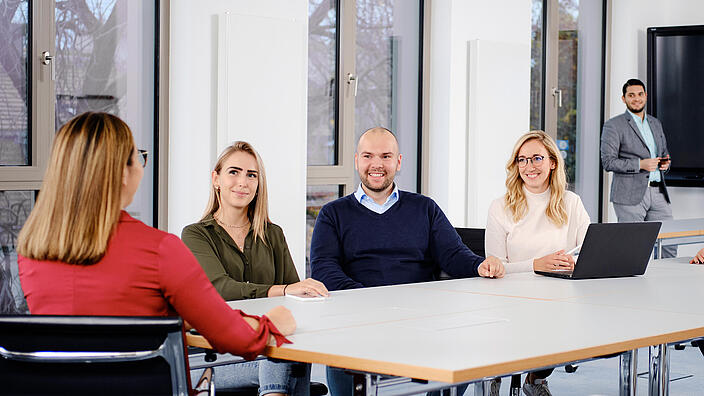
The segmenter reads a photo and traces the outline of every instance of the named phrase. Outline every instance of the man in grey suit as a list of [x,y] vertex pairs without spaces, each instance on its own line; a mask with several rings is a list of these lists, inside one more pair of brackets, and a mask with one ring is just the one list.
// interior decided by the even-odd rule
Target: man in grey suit
[[[613,204],[619,222],[662,220],[672,219],[672,212],[663,172],[669,169],[671,163],[666,141],[661,123],[654,117],[645,114],[647,95],[644,83],[636,79],[631,79],[624,83],[622,100],[628,109],[625,113],[612,118],[604,124],[601,139],[601,159],[604,170],[613,172],[610,199]],[[676,257],[677,246],[663,248],[663,257]]]

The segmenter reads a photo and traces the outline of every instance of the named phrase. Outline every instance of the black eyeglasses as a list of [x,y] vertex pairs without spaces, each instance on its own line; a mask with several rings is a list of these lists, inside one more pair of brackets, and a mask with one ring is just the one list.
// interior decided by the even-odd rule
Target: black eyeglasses
[[141,163],[142,167],[146,167],[147,163],[148,155],[148,151],[146,150],[138,149],[137,152],[138,150],[140,165]]
[[534,165],[536,166],[540,166],[545,158],[545,156],[539,155],[535,155],[531,157],[517,157],[516,160],[517,163],[519,168],[523,168],[527,166],[529,161]]

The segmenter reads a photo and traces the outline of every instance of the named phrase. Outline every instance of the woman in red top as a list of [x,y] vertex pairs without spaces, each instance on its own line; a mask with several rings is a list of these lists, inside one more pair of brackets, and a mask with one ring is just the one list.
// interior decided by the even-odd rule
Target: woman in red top
[[18,238],[20,279],[31,314],[74,315],[164,316],[179,315],[197,330],[220,352],[228,352],[252,359],[261,354],[272,337],[279,346],[295,329],[295,320],[285,307],[276,307],[262,317],[251,316],[230,308],[215,290],[189,249],[175,236],[150,227],[133,218],[122,209],[130,204],[142,178],[146,161],[146,151],[136,150],[130,128],[117,117],[104,113],[85,113],[72,119],[60,129],[56,135],[49,164],[38,199]]

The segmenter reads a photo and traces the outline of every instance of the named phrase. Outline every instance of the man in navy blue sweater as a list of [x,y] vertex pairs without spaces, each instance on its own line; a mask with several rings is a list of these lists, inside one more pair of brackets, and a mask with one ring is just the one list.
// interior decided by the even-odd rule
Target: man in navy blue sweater
[[[441,269],[453,277],[503,277],[504,266],[495,256],[484,259],[467,248],[438,205],[431,199],[419,194],[399,190],[394,182],[395,173],[400,170],[402,158],[395,135],[385,128],[374,128],[367,131],[360,137],[355,155],[355,166],[362,182],[355,193],[326,204],[318,214],[311,242],[311,262],[312,278],[323,282],[329,290],[337,290],[427,281],[435,280]],[[327,367],[328,386],[334,396],[352,395],[352,377],[341,371]]]
[[362,182],[355,193],[326,204],[319,213],[313,233],[311,247],[311,263],[312,277],[324,283],[329,290],[336,290],[427,281],[433,281],[442,268],[449,276],[458,278],[478,276],[491,277],[502,277],[504,273],[503,265],[497,258],[491,257],[485,260],[467,248],[438,205],[431,199],[419,194],[398,190],[394,182],[395,173],[401,168],[402,155],[398,153],[398,144],[394,134],[383,128],[374,128],[367,131],[360,137],[355,155],[355,167]]

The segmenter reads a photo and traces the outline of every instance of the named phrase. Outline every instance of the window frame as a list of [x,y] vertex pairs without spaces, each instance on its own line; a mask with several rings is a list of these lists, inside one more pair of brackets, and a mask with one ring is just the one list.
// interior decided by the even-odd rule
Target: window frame
[[53,109],[54,84],[51,78],[51,65],[45,65],[40,62],[42,51],[48,51],[55,54],[54,31],[54,1],[28,1],[28,8],[29,17],[28,26],[29,35],[28,48],[29,75],[27,77],[29,89],[28,123],[29,147],[29,165],[23,166],[0,166],[0,190],[38,190],[41,185],[48,161],[54,134],[54,111],[40,111],[40,109]]
[[[29,156],[29,165],[9,166],[0,166],[0,190],[5,191],[30,190],[38,191],[41,187],[49,159],[55,133],[55,84],[51,77],[51,69],[53,65],[44,65],[41,61],[43,51],[56,54],[55,41],[55,1],[30,1],[28,3],[29,10],[28,70],[29,104],[28,114]],[[155,85],[153,153],[154,162],[153,209],[153,225],[163,230],[167,229],[168,212],[167,207],[168,181],[168,149],[169,37],[170,0],[155,0],[155,66],[154,75]]]
[[[355,132],[355,105],[354,86],[348,82],[347,75],[356,75],[356,37],[357,7],[356,0],[336,0],[337,19],[337,47],[336,84],[337,94],[335,130],[336,139],[335,150],[336,165],[307,165],[307,186],[326,185],[343,185],[343,196],[351,194],[360,183],[354,166]],[[425,99],[430,88],[428,81],[424,81],[423,76],[429,75],[429,45],[430,1],[419,0],[419,21],[420,26],[418,39],[419,51],[418,92],[417,161],[416,190],[420,192],[427,190],[428,181],[426,172],[421,172],[429,162],[426,148],[428,143],[428,121],[429,105]]]

